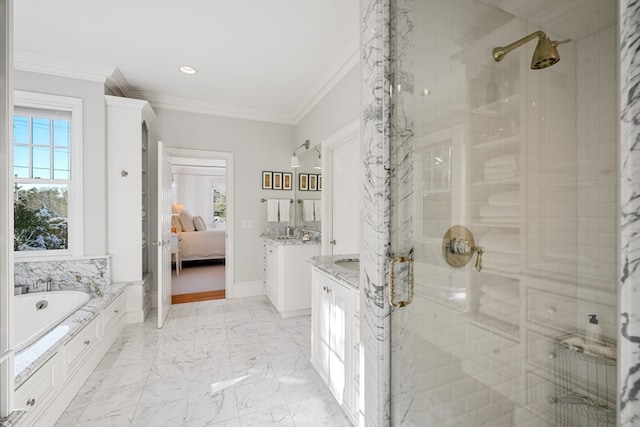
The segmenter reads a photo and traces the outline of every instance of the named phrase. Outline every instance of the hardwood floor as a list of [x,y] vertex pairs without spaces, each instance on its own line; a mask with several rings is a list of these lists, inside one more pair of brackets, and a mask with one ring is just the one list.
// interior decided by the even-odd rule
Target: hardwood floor
[[218,290],[214,291],[202,292],[195,293],[172,295],[172,304],[177,304],[203,301],[221,299],[225,299],[225,290]]

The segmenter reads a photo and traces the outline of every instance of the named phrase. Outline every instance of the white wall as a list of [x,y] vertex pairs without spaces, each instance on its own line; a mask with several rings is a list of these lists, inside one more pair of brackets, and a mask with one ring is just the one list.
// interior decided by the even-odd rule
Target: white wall
[[84,223],[83,234],[85,256],[101,256],[107,253],[107,244],[106,231],[107,223],[106,168],[105,117],[104,83],[80,80],[22,71],[14,71],[14,89],[35,92],[81,98],[83,102],[83,195]]
[[[235,228],[234,232],[235,242],[235,282],[262,281],[262,241],[259,237],[266,222],[266,205],[259,200],[263,198],[283,198],[292,197],[292,191],[261,190],[261,174],[262,170],[290,172],[290,148],[293,137],[293,126],[221,117],[203,114],[183,112],[156,108],[157,119],[151,124],[150,141],[162,140],[167,147],[178,148],[230,152],[234,154]],[[157,173],[155,161],[150,160],[150,180],[155,181]],[[243,220],[253,220],[253,228],[240,228]],[[156,147],[152,142],[150,149],[151,160],[158,156]],[[150,202],[153,207],[157,202],[157,195],[152,191]],[[152,214],[152,223],[156,222]],[[156,238],[154,230],[152,240]]]
[[347,125],[360,116],[361,104],[360,96],[361,76],[361,66],[358,64],[338,83],[334,89],[323,98],[321,102],[308,113],[295,127],[294,135],[295,139],[291,149],[295,148],[309,138],[312,147]]
[[[203,114],[155,108],[157,118],[151,125],[150,141],[162,140],[167,147],[228,152],[234,153],[235,174],[234,178],[235,186],[235,282],[262,281],[262,242],[259,236],[266,225],[266,205],[259,200],[263,198],[296,198],[295,191],[261,190],[261,171],[271,171],[292,172],[290,161],[292,150],[308,138],[313,146],[360,116],[360,67],[356,66],[347,75],[297,126],[229,118]],[[156,174],[156,161],[150,160],[150,179],[154,182]],[[240,228],[244,220],[253,221],[253,228],[247,229]],[[152,160],[157,156],[156,147],[151,143],[150,155]],[[157,196],[153,191],[150,199],[152,207],[156,204]],[[156,238],[152,231],[152,240]]]

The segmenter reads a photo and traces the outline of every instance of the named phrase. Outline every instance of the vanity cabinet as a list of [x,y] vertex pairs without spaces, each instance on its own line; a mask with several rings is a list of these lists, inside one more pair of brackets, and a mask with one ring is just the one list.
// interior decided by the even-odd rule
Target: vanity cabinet
[[279,313],[285,318],[309,314],[311,310],[311,269],[306,261],[310,258],[319,254],[320,248],[318,244],[305,243],[297,244],[284,244],[280,245],[264,242],[263,250],[264,254],[263,281],[265,293]]
[[332,278],[315,267],[312,271],[312,319],[311,342],[311,362],[338,402],[342,406],[354,425],[358,425],[357,421],[359,410],[359,371],[360,361],[359,338],[359,320],[358,293],[355,289]]
[[16,407],[27,410],[26,414],[20,419],[20,425],[25,426],[31,426],[36,425],[38,419],[51,403],[61,385],[62,374],[63,370],[62,363],[62,359],[61,354],[57,353],[42,366],[24,383],[15,391],[15,397]]
[[149,242],[150,244],[148,181],[147,171],[148,163],[148,137],[150,122],[156,117],[148,101],[110,96],[105,96],[107,108],[107,163],[108,191],[108,248],[111,255],[112,282],[125,282],[142,281],[149,270]]

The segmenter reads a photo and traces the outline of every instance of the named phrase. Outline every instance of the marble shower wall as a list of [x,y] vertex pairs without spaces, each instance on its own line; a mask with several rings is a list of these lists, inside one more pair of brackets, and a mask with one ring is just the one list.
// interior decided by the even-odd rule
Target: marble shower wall
[[638,214],[640,210],[640,150],[638,144],[640,137],[640,49],[638,42],[640,31],[640,2],[629,0],[621,0],[620,5],[620,74],[621,78],[620,93],[621,122],[620,127],[621,144],[620,149],[620,195],[621,216],[620,221],[620,260],[619,309],[621,320],[621,328],[618,340],[619,379],[619,426],[636,426],[640,421],[640,271],[640,218]]
[[361,258],[364,273],[361,277],[361,340],[364,353],[364,376],[361,380],[360,389],[364,394],[365,425],[369,427],[390,426],[390,312],[385,292],[386,276],[386,267],[389,251],[390,231],[389,130],[389,114],[390,50],[390,0],[361,0],[362,93],[362,149],[364,165],[363,240]]
[[[85,285],[90,279],[100,286],[111,284],[110,261],[109,256],[51,261],[14,262],[14,277],[15,287],[29,287],[29,292],[40,292],[46,290],[46,281],[49,276],[52,280],[52,290],[85,290]],[[82,277],[81,282],[76,282],[76,274]],[[37,282],[37,288],[33,286]]]

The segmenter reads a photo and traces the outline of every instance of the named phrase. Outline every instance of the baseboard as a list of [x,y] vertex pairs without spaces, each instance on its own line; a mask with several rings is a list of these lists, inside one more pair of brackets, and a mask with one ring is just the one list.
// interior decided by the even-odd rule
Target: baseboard
[[240,298],[264,295],[264,289],[262,281],[250,281],[246,282],[235,282],[232,289],[227,289],[226,298]]

